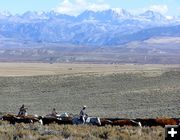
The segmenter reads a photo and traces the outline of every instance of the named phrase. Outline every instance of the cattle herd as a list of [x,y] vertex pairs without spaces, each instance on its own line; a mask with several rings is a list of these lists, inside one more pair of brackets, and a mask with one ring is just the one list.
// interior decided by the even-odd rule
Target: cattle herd
[[[146,126],[160,126],[165,127],[165,125],[179,125],[180,123],[180,118],[143,118],[145,119],[138,118],[134,119],[120,118],[106,118],[92,117],[88,117],[86,120],[85,124],[88,124],[100,126],[110,125],[115,126],[141,126],[139,127]],[[19,123],[35,123],[37,122],[41,124],[46,125],[51,123],[64,124],[83,124],[77,116],[70,115],[72,116],[56,116],[58,117],[52,116],[42,116],[32,115],[22,116],[11,114],[7,114],[0,117],[0,119],[3,121],[7,121],[12,124]]]

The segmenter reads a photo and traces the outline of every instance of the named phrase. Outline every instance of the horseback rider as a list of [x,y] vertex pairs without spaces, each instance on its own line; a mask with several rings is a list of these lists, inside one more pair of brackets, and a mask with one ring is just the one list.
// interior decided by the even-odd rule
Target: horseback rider
[[27,116],[27,109],[29,108],[25,108],[24,104],[20,107],[18,115],[23,116]]
[[86,107],[85,104],[80,112],[80,119],[83,123],[84,124],[87,116],[88,116],[86,113]]
[[54,107],[51,114],[53,117],[57,117],[57,114],[59,113],[57,113],[55,108]]

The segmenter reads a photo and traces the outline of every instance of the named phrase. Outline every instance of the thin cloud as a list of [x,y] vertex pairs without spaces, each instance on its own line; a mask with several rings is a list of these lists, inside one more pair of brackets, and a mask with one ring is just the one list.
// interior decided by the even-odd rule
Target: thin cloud
[[177,10],[178,14],[180,11],[180,7],[178,7]]
[[76,0],[73,2],[72,2],[68,0],[63,0],[65,1],[61,2],[57,8],[55,8],[55,11],[61,13],[71,15],[75,15],[75,16],[86,10],[98,11],[107,10],[105,9],[110,9],[110,5],[107,4],[99,1],[100,2],[94,3],[88,2],[85,0]]
[[[54,9],[55,11],[60,13],[65,14],[76,16],[86,10],[99,11],[110,9],[120,9],[122,8],[112,7],[108,4],[103,2],[103,0],[98,0],[95,2],[88,2],[88,0],[76,0],[72,1],[68,0],[64,0]],[[131,13],[136,14],[142,13],[148,10],[151,10],[160,13],[164,15],[168,13],[169,11],[169,10],[168,6],[164,4],[165,5],[153,5],[146,7],[134,9],[128,9]]]
[[139,14],[145,12],[149,10],[160,13],[164,15],[168,13],[169,9],[167,5],[152,5],[150,6],[141,8],[133,9],[129,9],[130,12],[135,14]]
[[149,7],[149,10],[155,11],[161,13],[162,14],[166,14],[168,11],[169,10],[167,5],[153,5]]

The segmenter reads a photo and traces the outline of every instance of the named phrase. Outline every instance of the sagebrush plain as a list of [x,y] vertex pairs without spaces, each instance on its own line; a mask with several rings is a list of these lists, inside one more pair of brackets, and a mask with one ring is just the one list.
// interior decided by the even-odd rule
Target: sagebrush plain
[[[176,117],[180,116],[179,110],[180,102],[180,65],[152,65],[108,64],[56,64],[34,63],[0,63],[0,115],[11,113],[17,114],[20,106],[24,103],[27,108],[29,114],[45,115],[51,112],[52,108],[56,108],[57,112],[60,113],[66,112],[74,114],[78,114],[83,105],[87,105],[87,112],[89,116],[128,118],[137,118]],[[165,136],[165,130],[161,127],[144,127],[141,129],[138,127],[120,127],[104,126],[106,127],[86,126],[71,126],[52,124],[48,126],[43,126],[39,124],[21,124],[11,125],[6,122],[0,121],[0,140],[5,139],[10,140],[14,139],[19,140],[60,140],[66,139],[79,140],[83,139],[90,140],[110,139],[115,140],[163,140]]]
[[55,107],[58,113],[69,112],[67,113],[79,114],[82,105],[87,105],[88,114],[91,116],[108,117],[136,118],[139,117],[145,118],[146,117],[179,117],[180,83],[180,65],[116,65],[94,64],[54,64],[32,63],[1,63],[0,68],[0,113],[17,113],[20,106],[24,103],[28,108],[28,113],[31,114],[45,115],[51,112],[52,108]]

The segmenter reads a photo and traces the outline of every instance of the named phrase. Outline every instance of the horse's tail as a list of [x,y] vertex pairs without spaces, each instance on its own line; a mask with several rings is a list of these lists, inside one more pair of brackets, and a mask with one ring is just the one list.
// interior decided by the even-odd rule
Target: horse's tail
[[98,124],[101,126],[101,121],[99,117],[97,117]]
[[137,121],[139,122],[133,120],[129,120],[132,122],[141,128],[142,128],[142,126],[141,122]]

